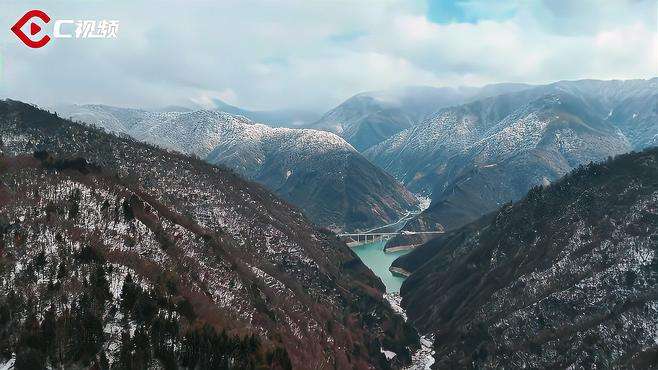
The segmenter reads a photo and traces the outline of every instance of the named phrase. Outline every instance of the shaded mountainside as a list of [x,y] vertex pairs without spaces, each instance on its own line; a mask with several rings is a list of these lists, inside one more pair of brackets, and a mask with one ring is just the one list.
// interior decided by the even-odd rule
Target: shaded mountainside
[[414,272],[402,285],[403,304],[411,321],[424,333],[435,333],[436,368],[472,367],[535,368],[616,368],[620,367],[655,368],[658,362],[658,147],[639,153],[621,155],[604,163],[582,166],[552,185],[534,187],[522,201],[504,206],[490,215],[421,246],[393,264]]
[[115,132],[127,134],[137,139],[182,152],[196,155],[211,163],[226,165],[246,177],[264,185],[286,200],[302,208],[312,221],[335,230],[350,230],[365,229],[393,221],[406,211],[414,209],[417,203],[416,199],[389,175],[370,163],[341,138],[331,133],[305,129],[272,128],[261,124],[257,124],[243,117],[211,111],[173,112],[152,112],[94,105],[69,107],[61,112],[67,116],[99,126]]
[[[444,234],[440,234],[424,242],[417,238],[419,245],[410,252],[395,259],[391,265],[391,268],[408,276],[414,272],[425,263],[429,261],[441,251],[447,251],[452,250],[445,245],[453,246],[464,241],[467,238],[476,230],[484,226],[491,220],[491,216],[487,215],[475,221],[455,230],[448,231]],[[442,262],[446,268],[451,260],[445,259]]]
[[375,97],[365,94],[361,94],[351,98],[327,113],[318,121],[312,124],[311,128],[330,131],[339,135],[354,146],[357,150],[362,151],[380,142],[413,124],[413,118],[401,109],[385,101],[381,102]]
[[472,99],[525,89],[528,85],[518,84],[500,84],[486,86],[482,88],[439,88],[424,86],[416,86],[357,94],[325,114],[321,119],[308,127],[325,130],[338,134],[358,150],[362,152],[421,121],[430,114],[444,107],[461,104]]
[[262,366],[278,368],[388,368],[381,348],[397,353],[392,366],[409,360],[409,349],[417,345],[416,333],[397,316],[382,297],[384,285],[362,264],[355,254],[332,234],[314,228],[299,211],[259,186],[241,179],[230,170],[124,138],[120,138],[60,118],[21,102],[1,101],[0,110],[1,161],[0,166],[0,290],[0,356],[7,359],[18,351],[16,361],[49,362],[63,367],[134,363],[140,368],[175,365],[202,368],[248,368]]
[[[454,229],[474,220],[507,202],[520,199],[532,186],[553,181],[579,165],[657,143],[658,127],[658,94],[655,89],[658,79],[631,81],[586,81],[562,82],[477,101],[469,104],[440,111],[434,118],[403,132],[365,153],[374,163],[386,169],[413,191],[431,194],[432,205],[406,226],[406,230],[419,230]],[[421,243],[426,240],[400,237],[390,241],[389,246]],[[636,112],[630,115],[628,105]]]

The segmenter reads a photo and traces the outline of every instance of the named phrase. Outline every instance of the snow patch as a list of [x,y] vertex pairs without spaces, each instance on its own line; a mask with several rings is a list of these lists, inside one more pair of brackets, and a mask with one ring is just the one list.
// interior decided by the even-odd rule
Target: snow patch
[[391,351],[385,350],[382,348],[380,348],[380,352],[386,357],[386,359],[390,361],[392,359],[397,355],[396,353]]

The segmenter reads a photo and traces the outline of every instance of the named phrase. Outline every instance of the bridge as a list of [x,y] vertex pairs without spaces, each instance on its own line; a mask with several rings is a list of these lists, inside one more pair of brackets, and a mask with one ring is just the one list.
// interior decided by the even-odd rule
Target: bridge
[[388,240],[398,235],[418,235],[439,234],[443,234],[445,231],[431,231],[419,232],[401,231],[396,232],[372,232],[352,233],[348,233],[338,234],[338,236],[346,242],[348,246],[352,247],[354,246],[376,242],[383,240]]

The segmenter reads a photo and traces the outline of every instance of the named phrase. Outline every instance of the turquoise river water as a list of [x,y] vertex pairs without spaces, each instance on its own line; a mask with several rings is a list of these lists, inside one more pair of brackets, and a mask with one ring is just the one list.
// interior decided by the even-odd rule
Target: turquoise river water
[[384,240],[379,242],[360,245],[353,247],[352,249],[359,257],[382,281],[386,287],[387,293],[399,292],[401,285],[405,278],[400,276],[393,275],[389,270],[389,268],[394,260],[400,256],[410,252],[408,251],[402,251],[390,253],[384,253],[383,249],[385,244]]

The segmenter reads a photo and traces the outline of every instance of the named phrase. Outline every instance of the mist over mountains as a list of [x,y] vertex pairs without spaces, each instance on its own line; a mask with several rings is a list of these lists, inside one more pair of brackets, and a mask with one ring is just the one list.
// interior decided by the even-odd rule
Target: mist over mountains
[[0,40],[0,370],[373,370],[600,369],[658,369],[658,0],[523,0],[227,1],[50,1],[37,7],[31,1],[0,1],[0,22],[5,30]]
[[[249,112],[220,102],[218,106],[235,114],[207,111],[167,111],[154,112],[97,105],[69,106],[57,108],[61,114],[178,151],[197,155],[213,163],[222,163],[263,184],[284,198],[303,208],[313,221],[337,230],[365,229],[390,222],[413,208],[417,201],[377,167],[386,171],[412,192],[432,199],[431,207],[407,225],[406,230],[432,230],[451,229],[465,224],[511,200],[517,200],[534,185],[553,181],[580,164],[655,144],[658,137],[655,121],[656,83],[654,79],[622,81],[563,81],[547,85],[499,84],[476,88],[448,88],[414,87],[356,94],[307,127],[337,133],[333,135],[311,130],[269,128],[236,114]],[[390,245],[418,244],[419,239],[399,238]],[[358,154],[359,149],[367,159]]]
[[[10,164],[36,150],[43,158],[18,160],[12,171],[28,169],[54,183],[70,180],[71,155],[87,158],[84,175],[116,194],[131,192],[143,199],[136,205],[137,219],[152,228],[155,240],[179,251],[186,247],[159,235],[169,230],[168,222],[151,223],[153,217],[175,223],[204,240],[205,231],[233,227],[214,236],[219,244],[249,246],[248,269],[275,291],[311,289],[310,296],[294,293],[290,299],[300,302],[323,301],[330,292],[329,320],[346,323],[339,336],[356,336],[371,343],[358,350],[350,338],[341,343],[360,354],[346,359],[339,348],[328,352],[333,364],[374,363],[376,367],[399,367],[412,361],[418,343],[413,327],[422,334],[427,354],[427,338],[434,338],[435,368],[472,366],[537,367],[600,366],[645,367],[655,363],[655,345],[647,333],[655,333],[655,244],[656,149],[630,154],[658,145],[658,77],[649,80],[607,81],[590,80],[562,81],[545,85],[504,84],[475,88],[445,89],[417,87],[355,95],[310,125],[297,128],[273,127],[245,117],[251,112],[225,105],[230,112],[169,107],[153,111],[97,105],[57,107],[57,113],[119,135],[120,139],[56,118],[16,102],[6,103],[4,143]],[[380,282],[339,239],[319,225],[337,231],[367,230],[391,224],[406,215],[409,219],[385,248],[415,249],[393,263],[392,269],[409,277],[402,286],[402,305],[412,326],[403,323],[383,298]],[[307,352],[292,349],[314,331],[297,336],[295,326],[277,326],[277,310],[296,317],[273,295],[239,296],[243,307],[255,307],[264,330],[277,332],[283,338],[266,342],[279,349],[276,361],[307,362]],[[124,183],[107,183],[95,178],[108,169],[129,177],[131,160],[139,164],[138,184],[146,190],[139,193]],[[239,216],[227,214],[225,197],[241,197],[243,188],[258,195]],[[212,164],[228,167],[217,186],[200,189],[195,183]],[[360,302],[349,312],[361,318],[358,330],[350,330],[343,312],[348,299]],[[163,194],[162,174],[186,178],[182,194],[180,182]],[[317,356],[335,328],[326,327],[310,352]],[[289,253],[325,272],[317,273],[283,257]],[[319,320],[322,309],[314,305],[298,320]],[[184,219],[170,217],[159,203],[168,200]],[[418,214],[418,195],[431,198],[429,207]],[[256,358],[275,356],[260,346],[248,355]],[[68,128],[66,134],[45,123],[54,120]],[[370,308],[376,310],[374,322],[359,316]],[[99,142],[95,135],[111,143],[107,149],[92,149]],[[247,258],[241,253],[223,252],[232,261]],[[158,299],[179,301],[190,297],[169,294]],[[199,284],[181,273],[179,285]],[[270,249],[283,248],[276,260],[269,260]],[[406,233],[416,231],[445,231],[443,235]],[[219,212],[213,204],[217,190],[222,201]],[[253,283],[237,269],[243,287]],[[274,223],[289,234],[270,233]],[[49,175],[65,162],[65,174]],[[67,201],[60,197],[51,201],[67,208]],[[106,271],[116,282],[126,278]],[[288,284],[289,279],[302,279],[299,286]],[[263,184],[253,186],[239,177]],[[87,206],[103,208],[102,201]],[[194,155],[208,164],[184,156]],[[347,292],[330,293],[348,286]],[[36,199],[28,207],[39,208]],[[151,148],[140,141],[166,149]]]
[[[550,183],[580,164],[601,160],[614,155],[658,144],[657,106],[658,102],[658,79],[625,81],[567,81],[487,98],[459,106],[442,109],[432,117],[417,125],[403,131],[365,152],[365,156],[391,174],[413,191],[431,196],[432,206],[407,225],[407,230],[432,229],[452,229],[470,222],[510,201],[518,200],[534,185]],[[392,240],[391,245],[417,244],[420,240],[406,239]]]
[[272,127],[288,127],[290,128],[307,126],[318,119],[319,115],[312,111],[288,109],[272,110],[259,110],[261,111],[248,110],[234,106],[218,99],[212,99],[214,109],[223,112],[246,117],[253,121],[266,124]]
[[362,152],[387,139],[395,134],[420,122],[437,110],[449,106],[458,105],[471,100],[524,89],[530,86],[522,84],[496,84],[478,88],[469,87],[449,88],[438,88],[426,86],[418,86],[362,93],[355,95],[328,112],[319,120],[308,127],[330,131],[342,137],[358,150]]

